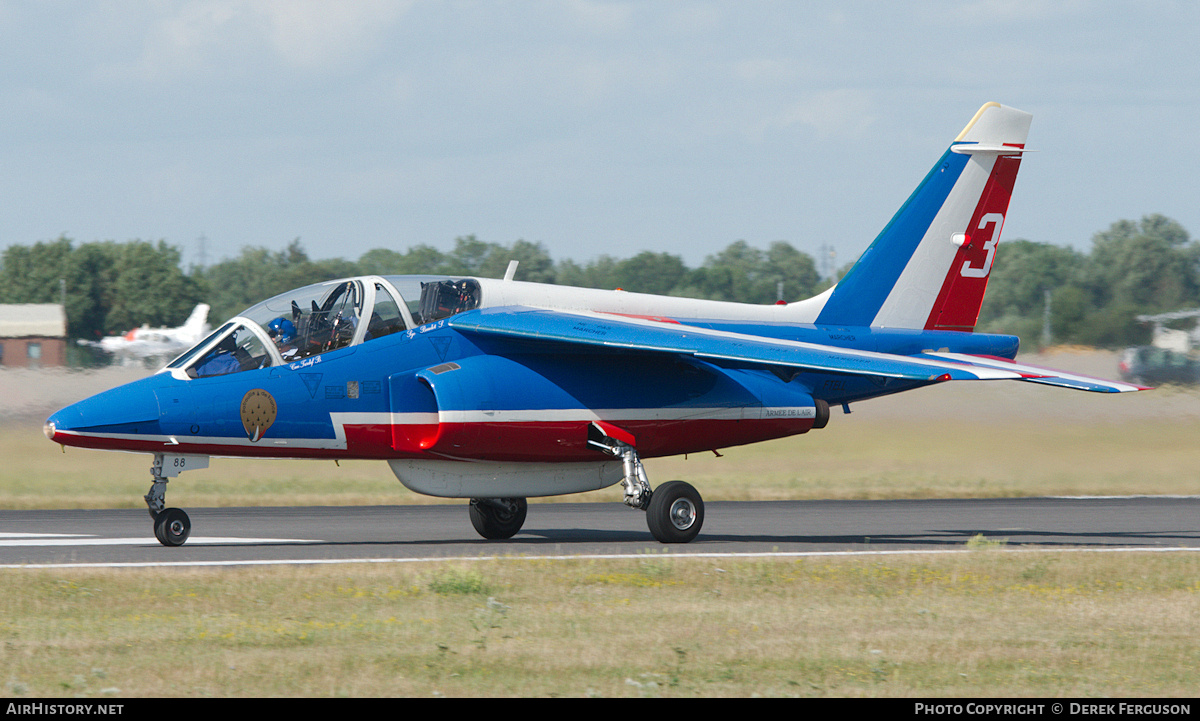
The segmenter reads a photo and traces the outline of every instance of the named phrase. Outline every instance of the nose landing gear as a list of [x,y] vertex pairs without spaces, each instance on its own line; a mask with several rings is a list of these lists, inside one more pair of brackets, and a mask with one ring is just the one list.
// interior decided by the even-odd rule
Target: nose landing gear
[[201,456],[159,453],[154,455],[154,461],[150,470],[154,480],[148,493],[144,496],[152,521],[155,536],[162,545],[171,547],[184,545],[190,535],[191,523],[187,513],[177,508],[167,508],[165,502],[165,491],[169,478],[177,476],[184,471],[207,468],[209,464],[209,456]]

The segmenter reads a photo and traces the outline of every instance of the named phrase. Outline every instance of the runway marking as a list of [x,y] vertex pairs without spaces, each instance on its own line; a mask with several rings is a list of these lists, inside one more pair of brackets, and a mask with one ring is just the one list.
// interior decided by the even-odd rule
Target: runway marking
[[12,532],[0,532],[0,539],[48,538],[56,538],[85,537],[90,534],[74,534],[52,533],[34,533]]
[[1139,499],[1159,499],[1182,500],[1195,500],[1200,499],[1200,495],[1145,494],[1139,494],[1135,495],[1119,495],[1115,496],[1107,495],[1076,495],[1054,496],[1047,496],[1047,498],[1055,499],[1076,500],[1116,500]]
[[[304,559],[153,562],[49,563],[0,564],[0,569],[136,568],[181,567],[272,566],[407,563],[423,563],[485,561],[543,561],[683,559],[734,559],[923,555],[976,554],[993,552],[965,549],[867,551],[819,551],[805,552],[691,553],[651,552],[620,554],[590,554],[539,556],[525,555],[475,556],[413,558]],[[1004,553],[1155,553],[1200,552],[1200,547],[1167,547],[1157,548],[1115,547],[1111,548],[1077,548],[1073,549],[1029,548],[995,549]]]
[[[87,534],[15,533],[0,533],[0,547],[52,547],[147,545],[154,546],[161,545],[153,536],[105,538]],[[188,538],[188,545],[315,543],[322,543],[323,541],[311,539],[290,539],[227,537],[193,537]]]

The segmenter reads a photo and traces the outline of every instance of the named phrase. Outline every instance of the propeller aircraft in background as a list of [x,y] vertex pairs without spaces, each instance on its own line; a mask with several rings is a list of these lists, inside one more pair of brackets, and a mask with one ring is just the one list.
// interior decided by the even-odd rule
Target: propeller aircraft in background
[[530,497],[570,494],[622,484],[625,504],[645,512],[651,534],[663,543],[690,542],[700,531],[706,514],[700,493],[685,481],[669,481],[651,489],[642,459],[706,451],[805,433],[826,427],[832,407],[949,381],[1023,381],[1097,392],[1135,391],[1141,387],[1018,364],[1016,336],[974,333],[1032,116],[1024,112],[989,102],[978,111],[847,275],[832,288],[808,300],[764,306],[515,281],[515,263],[503,279],[421,276],[361,276],[307,286],[265,300],[226,322],[158,372],[53,413],[44,427],[48,439],[65,445],[153,454],[152,485],[146,497],[157,538],[166,546],[183,545],[192,527],[185,511],[165,506],[166,482],[187,470],[207,467],[210,456],[385,460],[405,487],[431,496],[469,499],[469,518],[486,539],[510,538],[523,527]]

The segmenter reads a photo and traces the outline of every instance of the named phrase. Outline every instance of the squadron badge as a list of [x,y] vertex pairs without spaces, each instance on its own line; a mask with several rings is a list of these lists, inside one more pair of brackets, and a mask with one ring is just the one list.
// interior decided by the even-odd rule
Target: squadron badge
[[240,408],[240,416],[245,430],[250,441],[257,442],[271,426],[276,419],[277,409],[275,399],[264,389],[252,389],[243,396]]

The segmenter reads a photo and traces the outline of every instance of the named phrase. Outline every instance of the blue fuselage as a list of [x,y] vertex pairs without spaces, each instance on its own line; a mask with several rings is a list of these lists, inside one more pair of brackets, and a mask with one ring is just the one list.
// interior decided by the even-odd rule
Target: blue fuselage
[[[586,447],[586,425],[602,419],[627,429],[637,437],[639,450],[645,458],[719,448],[805,432],[822,421],[821,409],[905,390],[931,382],[837,373],[810,372],[625,349],[600,350],[578,346],[462,333],[445,323],[433,323],[293,362],[221,376],[190,378],[166,371],[82,401],[51,415],[52,439],[65,444],[118,450],[236,456],[352,458],[462,458],[509,461],[563,461],[595,459],[595,451]],[[1012,358],[1018,349],[1016,337],[950,332],[718,321],[689,321],[683,325],[831,347],[903,355],[936,350]]]

